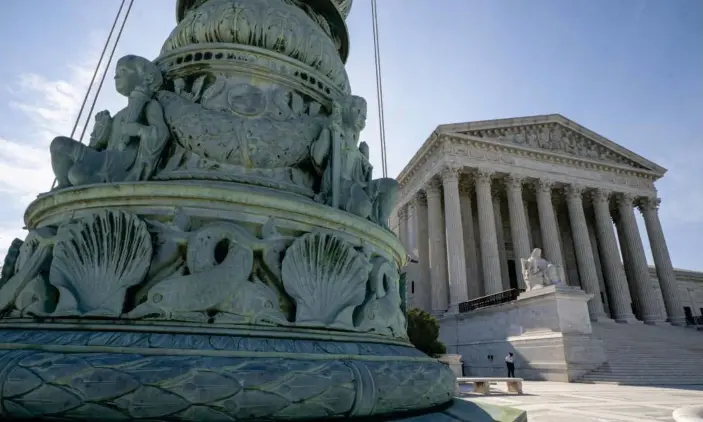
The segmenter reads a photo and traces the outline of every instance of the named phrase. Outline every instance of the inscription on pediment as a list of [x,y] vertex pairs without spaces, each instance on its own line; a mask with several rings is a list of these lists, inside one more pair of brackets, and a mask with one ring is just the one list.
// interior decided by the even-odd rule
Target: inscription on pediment
[[646,168],[638,163],[613,151],[594,141],[572,130],[557,123],[539,124],[467,131],[461,133],[472,136],[489,139],[495,141],[510,143],[520,146],[543,149],[553,152],[571,155],[578,157],[638,168]]

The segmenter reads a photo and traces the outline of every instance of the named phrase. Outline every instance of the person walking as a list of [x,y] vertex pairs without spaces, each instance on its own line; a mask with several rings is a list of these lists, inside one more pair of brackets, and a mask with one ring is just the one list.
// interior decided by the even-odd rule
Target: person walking
[[514,378],[515,376],[515,371],[514,356],[512,352],[509,352],[505,359],[506,364],[509,378]]

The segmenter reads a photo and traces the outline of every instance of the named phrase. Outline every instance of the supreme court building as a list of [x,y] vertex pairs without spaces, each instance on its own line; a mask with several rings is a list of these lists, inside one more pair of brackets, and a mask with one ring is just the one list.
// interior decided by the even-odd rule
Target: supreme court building
[[[558,114],[551,115],[439,125],[399,175],[400,190],[391,225],[415,262],[409,265],[408,304],[438,315],[457,313],[459,303],[524,286],[520,269],[520,258],[528,258],[533,248],[542,248],[544,259],[563,268],[567,285],[579,287],[594,297],[587,304],[592,321],[605,321],[685,324],[686,318],[703,314],[703,274],[673,269],[658,213],[660,203],[654,182],[663,176],[666,169]],[[648,266],[642,236],[648,236],[655,266]],[[636,214],[641,212],[646,230],[639,230]]]

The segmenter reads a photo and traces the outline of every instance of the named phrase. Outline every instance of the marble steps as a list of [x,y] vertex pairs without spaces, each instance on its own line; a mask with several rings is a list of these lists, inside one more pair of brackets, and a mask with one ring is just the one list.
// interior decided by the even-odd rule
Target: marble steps
[[624,384],[633,385],[690,385],[703,384],[703,368],[701,364],[703,348],[703,335],[697,332],[674,326],[652,326],[640,324],[593,323],[593,334],[603,340],[608,360],[607,364],[581,377],[577,382]]
[[[593,325],[593,331],[595,335],[606,340],[616,340],[614,344],[624,347],[630,346],[633,348],[647,344],[661,346],[661,342],[672,342],[678,346],[699,351],[703,351],[703,333],[699,333],[694,330],[681,327],[669,326],[665,327],[634,324],[619,324],[612,326],[597,323]],[[630,342],[621,342],[622,339],[633,340]]]
[[642,362],[639,366],[627,368],[606,366],[582,376],[578,381],[595,383],[604,382],[608,382],[631,385],[698,385],[703,384],[703,370],[693,371],[690,369],[695,364],[683,364],[678,368],[655,369],[656,363],[650,363]]
[[588,384],[604,384],[653,387],[652,386],[670,387],[685,386],[698,386],[702,383],[700,378],[678,379],[680,378],[663,379],[655,375],[654,375],[649,378],[631,378],[624,381],[621,376],[612,379],[604,378],[600,378],[592,380],[588,379],[582,379],[573,381],[577,383]]

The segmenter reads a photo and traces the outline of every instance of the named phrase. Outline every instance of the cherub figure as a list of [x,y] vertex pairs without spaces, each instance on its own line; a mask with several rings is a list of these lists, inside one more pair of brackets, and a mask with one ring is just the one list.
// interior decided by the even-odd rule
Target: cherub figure
[[161,105],[153,97],[163,84],[163,76],[155,64],[143,57],[128,55],[119,60],[116,65],[115,84],[117,92],[128,98],[128,104],[112,118],[108,110],[96,113],[95,122],[88,146],[68,137],[59,136],[52,141],[50,148],[52,167],[57,180],[57,188],[89,184],[144,180],[151,176],[155,169],[161,154],[170,136],[169,129],[165,122]]
[[343,103],[334,102],[329,122],[311,148],[311,155],[314,164],[322,174],[322,181],[318,197],[319,201],[375,222],[383,227],[388,228],[388,220],[398,188],[397,181],[391,178],[373,179],[372,174],[373,167],[370,162],[368,145],[364,142],[359,145],[359,136],[365,125],[367,109],[366,101],[362,97],[348,96]]

